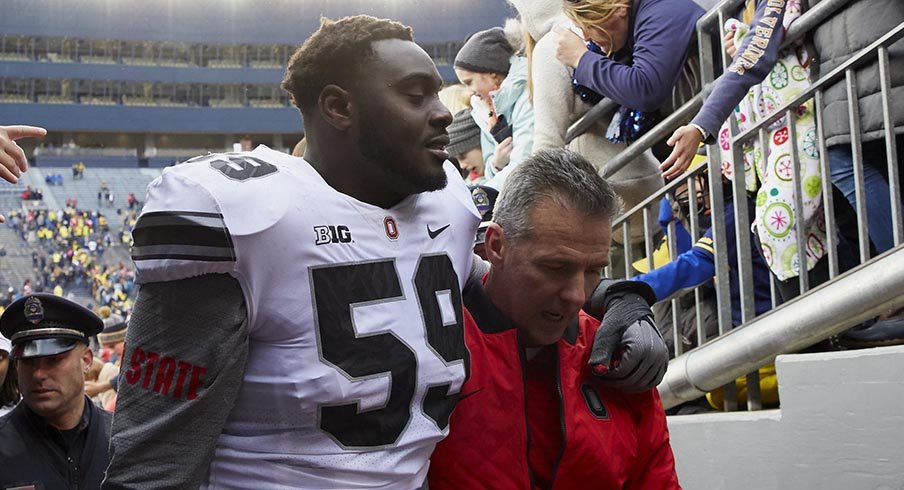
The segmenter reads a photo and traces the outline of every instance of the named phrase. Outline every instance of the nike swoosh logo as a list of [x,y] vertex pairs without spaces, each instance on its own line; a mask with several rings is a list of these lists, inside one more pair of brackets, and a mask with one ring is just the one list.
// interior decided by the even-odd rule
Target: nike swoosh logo
[[460,395],[458,401],[460,402],[469,397],[480,392],[484,388],[480,388],[476,390],[468,393]]
[[428,224],[427,227],[427,231],[428,235],[431,239],[435,239],[438,236],[448,228],[449,228],[451,224],[448,224],[436,230],[431,230]]

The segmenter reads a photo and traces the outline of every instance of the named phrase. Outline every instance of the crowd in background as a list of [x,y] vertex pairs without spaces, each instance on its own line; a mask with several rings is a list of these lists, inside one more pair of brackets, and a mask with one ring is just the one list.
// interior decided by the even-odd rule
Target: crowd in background
[[7,217],[7,226],[16,231],[19,238],[33,247],[31,261],[35,279],[33,284],[28,279],[12,299],[30,292],[52,292],[60,296],[70,293],[85,295],[92,299],[94,307],[106,306],[124,315],[129,311],[136,292],[133,266],[124,262],[108,263],[103,260],[106,250],[113,246],[128,245],[130,238],[125,227],[135,223],[135,212],[131,212],[119,231],[111,229],[108,218],[101,212],[68,207],[60,211],[50,210],[11,211]]

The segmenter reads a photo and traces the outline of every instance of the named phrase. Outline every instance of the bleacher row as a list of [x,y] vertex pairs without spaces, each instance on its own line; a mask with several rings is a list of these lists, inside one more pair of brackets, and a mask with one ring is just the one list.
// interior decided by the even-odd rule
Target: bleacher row
[[[68,96],[53,94],[39,94],[34,97],[29,95],[12,93],[0,93],[0,104],[29,104],[33,103],[46,104],[65,104],[106,105],[110,106],[117,105],[144,107],[204,107],[196,101],[192,101],[129,95],[103,97],[94,95]],[[207,107],[218,108],[240,108],[248,106],[254,108],[282,108],[289,107],[288,98],[276,99],[264,99],[248,98],[247,102],[236,98],[211,98],[207,100]]]
[[[97,50],[87,45],[78,47],[78,52],[71,52],[72,48],[64,49],[60,52],[48,51],[31,46],[28,40],[19,39],[19,43],[7,42],[4,50],[0,52],[0,61],[59,63],[118,64],[136,66],[151,66],[185,68],[195,68],[199,67],[216,68],[241,69],[245,68],[262,69],[284,68],[289,55],[295,50],[296,46],[285,44],[267,46],[233,45],[205,46],[189,43],[179,43],[166,49],[144,43],[133,41],[107,41],[120,44],[116,50],[111,46],[105,46],[107,53],[97,54]],[[424,45],[425,49],[439,65],[448,65],[462,44],[458,41]],[[40,38],[35,38],[35,44],[41,44]],[[77,40],[83,42],[88,40]]]
[[[112,228],[119,228],[128,210],[126,198],[129,193],[133,193],[139,201],[144,201],[147,185],[161,173],[162,169],[141,168],[108,168],[92,167],[90,158],[84,160],[87,166],[82,178],[73,181],[71,167],[33,167],[23,175],[27,176],[14,188],[24,190],[24,185],[29,185],[42,191],[44,195],[43,204],[46,208],[62,209],[68,199],[75,199],[82,209],[96,209],[102,211],[108,216]],[[0,209],[15,209],[22,204],[18,194],[8,195],[2,194],[0,198]],[[104,182],[115,197],[113,205],[98,199],[98,194]],[[48,185],[44,180],[45,176],[58,173],[63,176],[63,185]],[[123,210],[122,214],[116,213],[117,208]]]

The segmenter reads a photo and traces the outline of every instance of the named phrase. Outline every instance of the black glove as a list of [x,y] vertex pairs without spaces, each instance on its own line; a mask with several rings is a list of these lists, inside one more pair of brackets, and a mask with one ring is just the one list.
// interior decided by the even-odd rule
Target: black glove
[[668,366],[669,357],[667,348],[657,328],[652,322],[650,318],[645,318],[631,324],[624,332],[619,348],[620,355],[610,363],[611,367],[605,373],[597,375],[605,385],[630,393],[640,392],[655,388],[662,380]]
[[650,306],[655,303],[656,295],[646,283],[635,281],[619,281],[603,279],[584,306],[584,311],[592,316],[603,319],[595,337],[589,362],[594,374],[600,377],[606,385],[628,392],[639,392],[654,388],[662,379],[668,364],[668,350],[654,322]]

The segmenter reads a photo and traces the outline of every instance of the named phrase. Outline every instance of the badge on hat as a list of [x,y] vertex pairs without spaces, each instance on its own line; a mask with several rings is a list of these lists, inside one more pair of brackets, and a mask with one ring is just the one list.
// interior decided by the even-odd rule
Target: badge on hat
[[27,299],[24,305],[24,312],[26,320],[36,325],[42,321],[44,317],[44,311],[43,306],[37,297],[32,296]]
[[475,205],[477,209],[481,216],[490,210],[491,206],[489,197],[486,191],[479,187],[475,187],[472,191],[472,198]]

